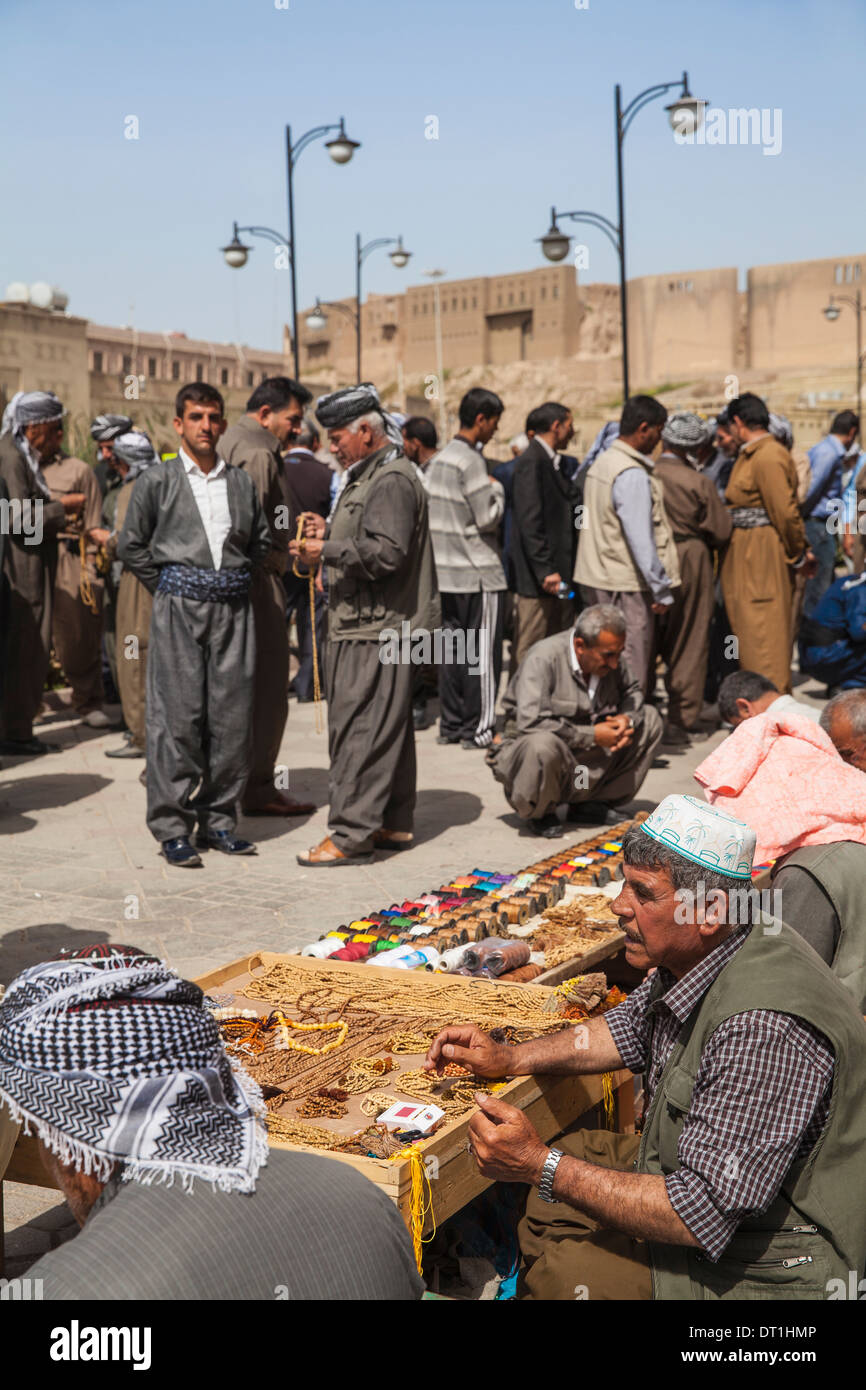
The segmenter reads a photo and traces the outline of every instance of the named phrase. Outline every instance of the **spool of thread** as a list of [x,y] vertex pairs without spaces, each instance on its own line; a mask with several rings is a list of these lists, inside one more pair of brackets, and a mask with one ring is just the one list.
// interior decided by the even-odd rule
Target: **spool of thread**
[[514,900],[507,900],[502,903],[502,908],[506,915],[506,920],[507,924],[512,924],[523,925],[528,920],[529,914],[528,910],[525,904]]
[[366,943],[355,943],[345,946],[329,958],[333,960],[354,961],[359,961],[367,958],[370,953],[370,945]]
[[463,945],[455,948],[451,948],[440,954],[439,970],[449,973],[453,973],[463,964],[467,951],[470,947]]
[[343,949],[343,940],[338,937],[328,937],[323,940],[312,943],[301,950],[302,956],[320,959],[327,959]]

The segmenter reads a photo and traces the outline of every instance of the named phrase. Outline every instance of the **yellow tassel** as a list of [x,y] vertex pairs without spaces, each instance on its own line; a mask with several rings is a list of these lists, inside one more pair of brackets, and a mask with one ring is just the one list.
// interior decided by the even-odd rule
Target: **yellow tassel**
[[[414,1255],[419,1275],[422,1271],[422,1246],[433,1240],[436,1233],[436,1225],[433,1210],[432,1189],[428,1173],[417,1145],[411,1145],[391,1155],[389,1162],[409,1160],[411,1176],[410,1218]],[[428,1215],[434,1221],[429,1237],[423,1238],[423,1229]]]
[[614,1130],[616,1126],[614,1093],[613,1086],[613,1073],[606,1072],[602,1075],[603,1097],[607,1129]]

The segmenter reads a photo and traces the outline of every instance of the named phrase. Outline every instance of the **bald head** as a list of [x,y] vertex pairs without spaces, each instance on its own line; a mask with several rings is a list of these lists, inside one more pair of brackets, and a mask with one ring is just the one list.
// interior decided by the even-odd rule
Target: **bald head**
[[820,717],[820,725],[829,736],[843,760],[866,773],[866,690],[858,689],[842,692],[827,703]]

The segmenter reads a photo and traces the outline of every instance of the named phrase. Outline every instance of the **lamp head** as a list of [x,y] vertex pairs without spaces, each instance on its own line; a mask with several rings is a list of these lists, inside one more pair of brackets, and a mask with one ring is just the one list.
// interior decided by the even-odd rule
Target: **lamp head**
[[397,268],[404,268],[407,264],[412,254],[403,248],[402,237],[399,237],[397,245],[393,250],[389,252],[389,257],[393,265]]
[[237,224],[235,223],[233,229],[233,236],[231,241],[221,249],[227,264],[233,268],[241,268],[246,264],[249,252],[255,248],[249,247],[242,243],[239,237]]
[[571,239],[559,229],[555,217],[553,217],[549,231],[541,238],[537,239],[540,243],[544,255],[550,262],[561,262],[568,256],[569,252]]
[[338,164],[346,164],[351,161],[356,149],[360,147],[360,143],[353,140],[346,135],[344,125],[344,120],[341,116],[339,133],[333,140],[326,142],[326,147],[332,160]]
[[314,307],[306,317],[305,322],[307,327],[314,331],[324,328],[328,321],[328,317],[318,298],[317,299]]

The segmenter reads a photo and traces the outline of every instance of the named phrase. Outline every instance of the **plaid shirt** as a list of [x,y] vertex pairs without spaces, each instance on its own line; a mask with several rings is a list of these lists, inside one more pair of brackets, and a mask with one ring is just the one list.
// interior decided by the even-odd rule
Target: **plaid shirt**
[[[716,1027],[703,1050],[690,1105],[678,1142],[679,1168],[665,1178],[668,1197],[675,1211],[713,1262],[720,1257],[740,1223],[748,1216],[765,1212],[775,1198],[792,1163],[812,1150],[827,1121],[834,1070],[834,1052],[825,1036],[794,1016],[770,1010],[752,1010],[734,1016]],[[665,986],[661,998],[647,1002],[654,976],[645,980],[624,1003],[604,1015],[626,1068],[644,1073],[648,1107],[681,1029],[718,975],[746,941],[750,927],[736,932],[678,981],[662,966],[657,973]]]

